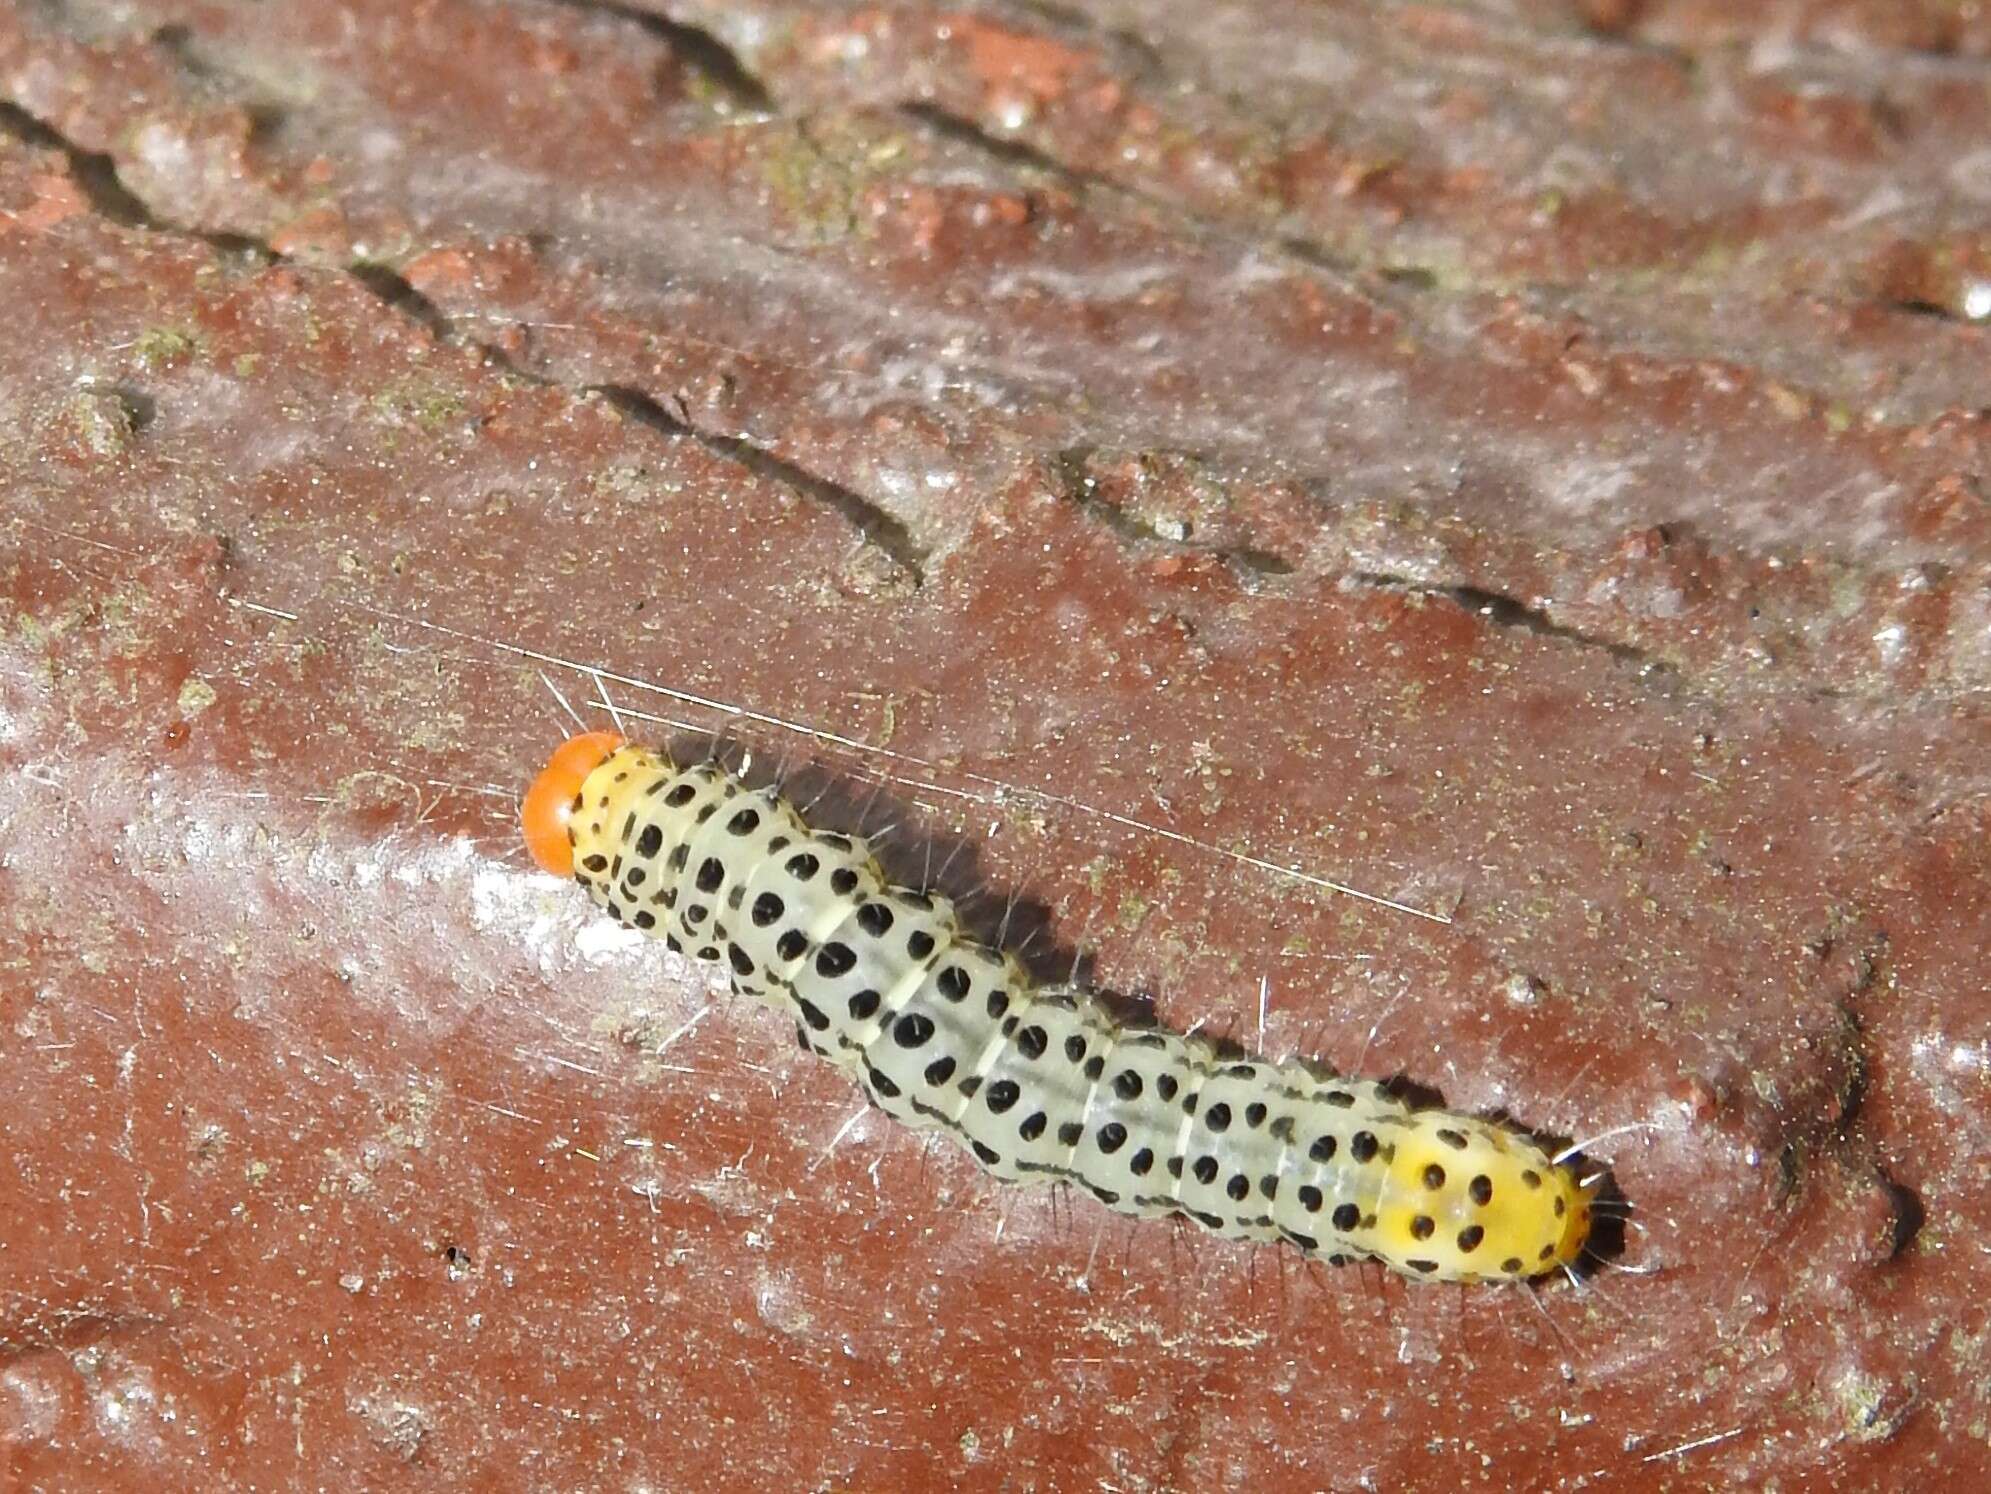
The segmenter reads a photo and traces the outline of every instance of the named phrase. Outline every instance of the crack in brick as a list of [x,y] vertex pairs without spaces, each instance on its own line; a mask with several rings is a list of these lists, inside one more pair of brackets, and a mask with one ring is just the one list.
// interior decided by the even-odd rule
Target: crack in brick
[[1638,646],[1556,622],[1546,610],[1530,606],[1504,593],[1464,584],[1449,585],[1435,584],[1388,573],[1360,571],[1348,573],[1346,580],[1354,585],[1436,598],[1486,618],[1492,625],[1603,651],[1618,662],[1634,665],[1645,675],[1676,674],[1674,667]]
[[939,138],[966,147],[1007,166],[1039,172],[1054,178],[1075,192],[1102,191],[1124,196],[1133,195],[1130,189],[1098,175],[1069,166],[1029,142],[995,136],[975,122],[928,100],[900,102],[898,112]]
[[769,90],[735,52],[709,30],[622,0],[551,0],[555,4],[571,10],[602,15],[635,25],[661,42],[690,69],[744,112],[770,117],[779,114],[779,106]]
[[623,384],[582,385],[585,392],[595,394],[632,421],[668,436],[693,439],[704,449],[759,476],[789,488],[841,514],[859,534],[907,573],[915,586],[924,585],[926,551],[914,541],[907,524],[860,493],[813,472],[746,439],[705,430],[672,413],[645,391]]
[[1923,298],[1910,296],[1903,298],[1877,297],[1873,303],[1905,315],[1923,318],[1961,327],[1970,327],[1976,324],[1974,319],[1955,309]]
[[[1853,977],[1830,1004],[1837,1023],[1831,1031],[1804,1039],[1804,1046],[1816,1056],[1807,1071],[1827,1085],[1828,1109],[1812,1103],[1816,1090],[1786,1096],[1772,1104],[1770,1114],[1775,1130],[1778,1204],[1794,1208],[1814,1177],[1818,1162],[1830,1162],[1849,1186],[1871,1185],[1885,1198],[1886,1216],[1877,1239],[1882,1259],[1893,1260],[1912,1244],[1927,1216],[1919,1195],[1891,1174],[1877,1137],[1859,1124],[1875,1085],[1873,1042],[1860,1011],[1860,996],[1873,986],[1876,972],[1870,953],[1862,952]],[[1831,949],[1829,937],[1810,946],[1814,952]]]
[[1297,568],[1293,562],[1273,551],[1256,546],[1200,544],[1169,534],[1124,507],[1097,497],[1096,485],[1085,469],[1086,460],[1097,448],[1077,447],[1059,451],[1047,461],[1059,497],[1083,514],[1101,524],[1124,542],[1157,545],[1172,553],[1209,555],[1222,563],[1244,582],[1248,590],[1256,590],[1264,581],[1293,574]]
[[1891,1211],[1888,1258],[1897,1258],[1914,1242],[1926,1220],[1926,1210],[1918,1194],[1893,1178],[1887,1168],[1876,1164],[1878,1183],[1889,1196]]
[[[1892,1175],[1874,1138],[1856,1134],[1855,1126],[1876,1085],[1872,1038],[1862,1011],[1862,998],[1876,986],[1888,940],[1884,931],[1864,941],[1837,1005],[1841,1020],[1841,1044],[1849,1069],[1838,1090],[1839,1109],[1822,1149],[1841,1151],[1848,1163],[1870,1167],[1889,1204],[1887,1259],[1898,1257],[1914,1241],[1926,1219],[1926,1211],[1919,1195]],[[1820,941],[1828,954],[1832,945],[1830,933]]]
[[[440,340],[470,342],[502,365],[507,372],[536,380],[536,376],[518,368],[500,352],[489,345],[460,333],[451,317],[403,276],[380,262],[363,261],[349,264],[344,271],[385,306],[419,323]],[[539,381],[551,385],[552,380]]]
[[0,98],[0,132],[30,147],[61,154],[71,177],[95,214],[118,226],[143,232],[175,235],[200,241],[221,252],[250,255],[272,264],[284,258],[262,241],[246,235],[198,228],[163,216],[125,185],[111,154],[89,150],[69,139],[47,122],[14,101]]

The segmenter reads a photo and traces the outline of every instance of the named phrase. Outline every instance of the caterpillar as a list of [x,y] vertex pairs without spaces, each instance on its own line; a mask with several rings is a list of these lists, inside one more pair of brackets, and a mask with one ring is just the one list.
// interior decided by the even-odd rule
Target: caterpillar
[[1011,1183],[1071,1182],[1114,1211],[1137,1217],[1183,1216],[1221,1237],[1287,1244],[1336,1264],[1375,1259],[1412,1280],[1521,1282],[1576,1264],[1589,1243],[1595,1187],[1525,1134],[1488,1120],[1408,1103],[1380,1084],[1343,1078],[1306,1060],[1233,1059],[1204,1038],[1118,1022],[1090,991],[1071,985],[1035,985],[1014,954],[974,940],[948,897],[889,884],[865,837],[815,830],[777,790],[752,787],[715,760],[682,767],[609,731],[575,735],[555,750],[521,805],[526,847],[542,870],[574,879],[608,915],[701,961],[726,964],[734,988],[794,1018],[801,1045],[855,1076],[876,1105],[909,1128],[946,1132],[996,1178]]

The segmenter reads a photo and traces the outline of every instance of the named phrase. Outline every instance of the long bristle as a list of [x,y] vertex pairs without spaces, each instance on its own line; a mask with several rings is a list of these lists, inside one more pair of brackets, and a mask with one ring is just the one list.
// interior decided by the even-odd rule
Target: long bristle
[[1641,1132],[1659,1131],[1665,1128],[1653,1122],[1635,1122],[1605,1130],[1570,1144],[1551,1158],[1552,1164],[1559,1166],[1601,1142],[1618,1136]]

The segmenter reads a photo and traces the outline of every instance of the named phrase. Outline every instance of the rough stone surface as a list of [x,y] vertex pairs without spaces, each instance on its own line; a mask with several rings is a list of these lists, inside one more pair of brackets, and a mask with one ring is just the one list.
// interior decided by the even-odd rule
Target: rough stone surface
[[[1991,1236],[1991,849],[1991,8],[1947,1],[1042,4],[18,0],[0,16],[0,1190],[0,1475],[19,1488],[304,1487],[1962,1487],[1991,1476],[1984,1244]],[[516,852],[514,797],[564,729],[541,673],[579,705],[597,686],[623,706],[829,770],[988,883],[1053,908],[1046,940],[1171,1021],[1406,1078],[1542,1130],[1600,1142],[1640,1227],[1589,1293],[1422,1290],[992,1189],[963,1159],[893,1134],[765,1012],[720,1001],[699,970],[604,928]],[[1340,895],[1242,856],[1341,881],[1451,922]]]

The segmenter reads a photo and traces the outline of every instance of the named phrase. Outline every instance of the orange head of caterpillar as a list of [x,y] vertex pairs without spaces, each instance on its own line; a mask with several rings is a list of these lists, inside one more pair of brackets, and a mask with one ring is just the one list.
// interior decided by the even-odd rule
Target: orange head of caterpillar
[[528,849],[539,868],[562,877],[573,876],[573,843],[570,823],[583,783],[592,771],[624,745],[624,738],[615,732],[597,731],[571,737],[556,749],[525,795],[521,812],[523,834]]

